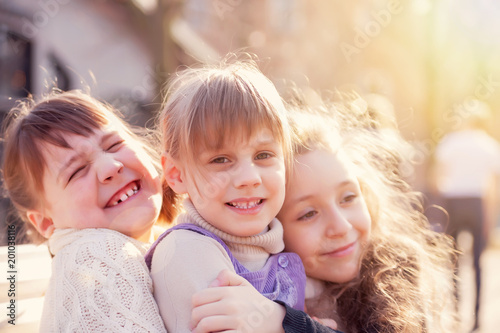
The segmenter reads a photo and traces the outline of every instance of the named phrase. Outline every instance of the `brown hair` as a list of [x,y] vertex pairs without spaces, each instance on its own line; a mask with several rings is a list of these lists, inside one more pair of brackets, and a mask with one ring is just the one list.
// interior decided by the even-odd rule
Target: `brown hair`
[[289,131],[285,108],[281,98],[271,81],[262,74],[253,62],[236,62],[228,64],[224,63],[218,66],[207,66],[199,68],[189,68],[178,73],[170,82],[165,105],[159,117],[159,124],[164,150],[174,159],[180,160],[185,163],[191,163],[195,161],[197,154],[206,149],[219,149],[229,140],[237,138],[242,135],[250,136],[258,129],[268,129],[271,135],[282,144],[286,166],[290,165],[291,153]]
[[349,282],[340,284],[327,281],[327,288],[318,299],[307,304],[310,314],[320,317],[332,317],[332,311],[336,311],[340,319],[340,325],[346,332],[450,332],[456,329],[457,317],[454,311],[453,290],[453,262],[456,258],[451,239],[445,235],[433,231],[423,212],[420,193],[413,191],[402,177],[398,169],[405,158],[396,142],[404,140],[395,132],[387,133],[373,130],[373,121],[367,112],[349,106],[349,100],[335,105],[317,105],[311,109],[305,104],[296,107],[290,116],[293,133],[294,152],[300,154],[334,145],[335,149],[342,149],[354,165],[372,220],[371,238],[363,256],[358,276]]
[[[28,210],[40,208],[44,203],[42,194],[44,190],[42,181],[46,164],[42,150],[42,145],[48,143],[65,148],[71,148],[65,138],[65,133],[70,133],[88,137],[97,129],[109,123],[110,120],[117,121],[132,138],[138,140],[159,169],[159,158],[144,136],[134,133],[129,125],[124,122],[119,115],[118,111],[106,104],[99,101],[85,93],[77,90],[68,92],[54,91],[37,102],[32,98],[18,102],[10,112],[6,123],[3,158],[4,163],[3,168],[4,186],[10,199],[22,220],[29,223],[26,214]],[[162,206],[160,221],[170,222],[175,216],[176,212],[166,200]]]

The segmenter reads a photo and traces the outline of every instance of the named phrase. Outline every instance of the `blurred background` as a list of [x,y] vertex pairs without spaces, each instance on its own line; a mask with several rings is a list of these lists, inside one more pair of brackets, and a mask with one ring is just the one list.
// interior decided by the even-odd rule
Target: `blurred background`
[[[202,62],[215,63],[231,51],[251,52],[258,55],[260,68],[281,90],[287,82],[294,82],[298,87],[321,94],[332,92],[355,92],[368,104],[374,103],[393,115],[402,134],[416,148],[410,157],[417,167],[407,177],[417,189],[425,194],[429,205],[433,204],[432,164],[435,147],[446,133],[458,129],[469,116],[467,106],[478,100],[486,103],[492,111],[487,130],[496,140],[500,137],[500,82],[500,2],[492,0],[350,0],[254,0],[0,0],[0,121],[18,98],[41,94],[56,86],[64,90],[89,87],[93,95],[118,107],[132,124],[149,127],[151,118],[160,106],[163,87],[170,74],[181,66]],[[497,277],[500,273],[500,246],[497,236],[499,226],[497,213],[489,234],[489,245],[482,259],[485,273],[482,321],[482,332],[496,332],[499,326],[500,284]],[[2,199],[0,209],[0,226],[14,219],[9,213],[9,200]],[[467,282],[472,275],[464,271],[464,294],[469,295],[474,282]],[[462,307],[466,331],[473,305]],[[465,236],[463,243],[465,261],[470,244]],[[5,244],[5,233],[1,232],[0,243]]]

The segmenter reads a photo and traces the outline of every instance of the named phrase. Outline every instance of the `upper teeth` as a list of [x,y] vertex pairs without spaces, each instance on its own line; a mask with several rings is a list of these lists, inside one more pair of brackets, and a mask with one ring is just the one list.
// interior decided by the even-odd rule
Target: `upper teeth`
[[121,195],[119,199],[116,202],[112,203],[112,206],[116,206],[117,204],[125,201],[130,197],[138,192],[137,184],[136,186],[134,183],[134,186]]
[[254,200],[256,201],[246,202],[229,202],[230,205],[236,208],[243,209],[248,209],[252,208],[256,206],[260,203],[261,200]]

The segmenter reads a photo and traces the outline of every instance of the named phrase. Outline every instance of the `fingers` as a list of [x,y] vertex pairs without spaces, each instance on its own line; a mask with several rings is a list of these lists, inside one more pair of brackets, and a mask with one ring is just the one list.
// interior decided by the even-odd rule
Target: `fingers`
[[246,280],[235,273],[228,270],[222,270],[218,275],[216,279],[209,285],[209,288],[200,291],[196,293],[192,296],[192,302],[193,308],[205,304],[219,301],[224,298],[233,291],[224,287],[243,286],[250,285],[250,283]]
[[[200,330],[207,328],[207,327],[206,325],[212,323],[208,328],[213,329],[213,324],[213,318],[220,318],[223,312],[219,307],[219,303],[209,303],[199,306],[193,307],[191,313],[190,326],[191,328],[200,327]],[[202,326],[199,322],[203,322]]]
[[238,286],[247,285],[249,284],[249,282],[240,276],[233,272],[228,270],[222,270],[217,277],[210,285],[210,287],[234,286]]
[[312,318],[320,323],[325,326],[327,326],[333,329],[337,329],[337,323],[335,320],[328,318],[321,318],[321,319],[316,317],[312,317]]
[[217,302],[224,298],[225,296],[224,288],[208,288],[197,292],[192,296],[192,304],[193,308],[207,304]]
[[198,322],[198,324],[191,331],[197,333],[220,332],[226,332],[224,333],[233,332],[237,332],[237,325],[233,322],[232,318],[224,315],[220,315],[218,316],[213,316],[204,318]]
[[196,327],[201,319],[216,316],[223,314],[236,317],[235,313],[238,313],[238,306],[236,301],[239,300],[238,293],[234,293],[236,288],[220,287],[221,288],[208,288],[195,293],[192,297],[192,305],[191,320],[190,322],[192,327]]

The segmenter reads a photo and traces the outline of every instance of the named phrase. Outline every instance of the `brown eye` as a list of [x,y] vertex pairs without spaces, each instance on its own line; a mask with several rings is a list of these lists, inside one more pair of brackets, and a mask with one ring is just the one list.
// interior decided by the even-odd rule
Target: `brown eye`
[[230,162],[228,161],[230,160],[225,157],[218,157],[213,159],[212,158],[211,163],[213,163],[220,164]]
[[342,198],[341,203],[348,203],[352,202],[358,197],[357,195],[353,193],[350,193],[346,195]]
[[266,152],[262,152],[262,153],[257,154],[255,158],[258,160],[265,159],[267,159],[273,156],[271,154]]
[[300,219],[297,220],[305,220],[309,219],[313,217],[317,214],[317,211],[311,210],[313,211],[310,211],[298,218]]

